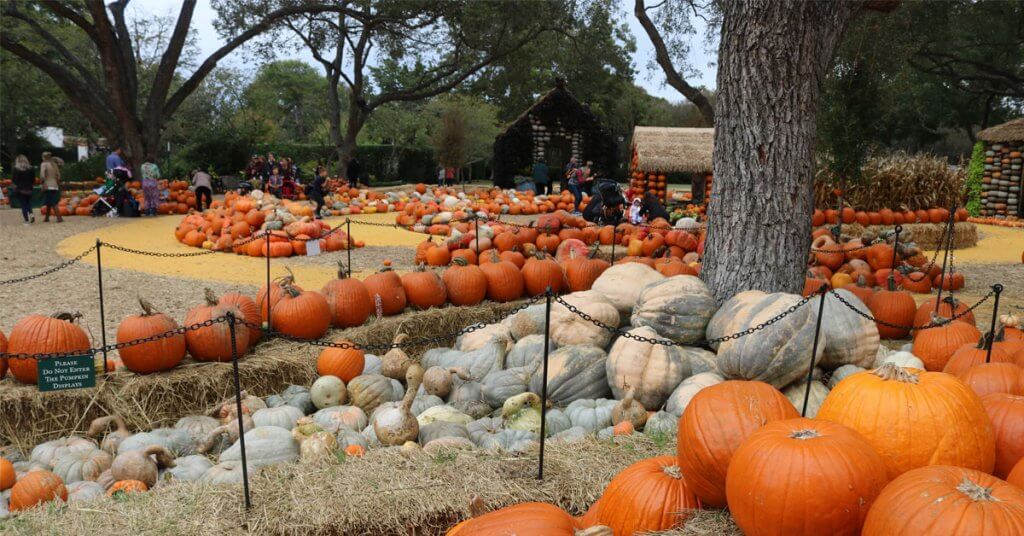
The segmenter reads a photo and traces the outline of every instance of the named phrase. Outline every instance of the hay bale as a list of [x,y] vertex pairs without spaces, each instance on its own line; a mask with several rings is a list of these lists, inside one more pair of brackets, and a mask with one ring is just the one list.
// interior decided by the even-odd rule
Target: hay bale
[[[124,371],[97,378],[97,388],[41,393],[36,387],[17,384],[13,379],[4,380],[0,389],[0,444],[11,444],[26,452],[40,442],[71,434],[84,432],[92,419],[111,413],[121,415],[131,430],[144,430],[171,425],[183,415],[202,413],[219,402],[233,395],[232,363],[187,363],[165,373],[140,375]],[[453,334],[465,327],[480,322],[493,322],[520,303],[487,303],[472,307],[448,307],[408,313],[371,322],[364,326],[330,332],[330,340],[347,339],[362,344],[389,344],[400,329],[417,339]],[[275,339],[263,343],[239,362],[240,384],[251,394],[262,397],[282,391],[288,384],[310,385],[316,377],[316,359],[322,349],[301,343]],[[425,350],[439,344],[419,344],[406,351],[416,358]],[[452,335],[446,344],[455,342]]]
[[[908,240],[915,242],[919,247],[925,250],[933,250],[938,247],[946,228],[945,224],[920,223],[902,224],[901,242]],[[968,222],[959,222],[954,224],[954,238],[953,249],[963,249],[976,246],[978,241],[978,230],[975,224]],[[872,225],[865,227],[855,223],[842,225],[842,234],[855,237],[860,237],[866,233],[877,236],[884,232],[891,232],[895,226],[889,225]],[[818,228],[832,229],[833,225],[827,225]]]
[[253,509],[245,515],[241,486],[173,485],[119,499],[105,498],[95,502],[60,509],[38,508],[20,515],[17,523],[28,533],[42,532],[91,534],[164,533],[170,528],[179,533],[220,536],[251,531],[256,533],[318,535],[364,534],[391,535],[442,534],[455,523],[469,516],[469,500],[477,495],[490,510],[529,501],[549,502],[579,515],[596,500],[613,476],[636,460],[675,452],[674,444],[657,443],[640,434],[602,442],[592,439],[570,444],[548,443],[545,453],[545,481],[536,480],[537,449],[522,456],[482,451],[451,451],[432,456],[423,453],[409,459],[393,449],[372,449],[362,458],[349,458],[339,464],[319,465],[302,463],[266,468],[251,476]]

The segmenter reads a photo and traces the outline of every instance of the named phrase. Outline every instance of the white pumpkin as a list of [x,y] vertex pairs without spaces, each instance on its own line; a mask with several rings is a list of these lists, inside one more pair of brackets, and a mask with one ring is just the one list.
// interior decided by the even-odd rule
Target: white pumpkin
[[152,445],[158,445],[167,449],[176,457],[194,454],[196,450],[191,437],[185,430],[172,428],[159,428],[151,431],[134,434],[123,441],[118,448],[118,456],[130,451],[143,450]]
[[[606,396],[610,393],[606,373],[607,356],[601,348],[590,346],[573,345],[562,347],[548,355],[547,399],[556,405],[564,405],[576,400],[599,398]],[[544,369],[542,365],[536,369],[530,380],[529,390],[534,393],[541,394],[543,389]]]
[[462,438],[469,439],[468,431],[465,424],[443,421],[435,421],[419,428],[418,442],[424,446],[435,440],[446,438]]
[[192,443],[194,448],[198,448],[202,444],[203,444],[210,433],[221,425],[219,421],[212,417],[201,415],[192,415],[180,418],[175,424],[174,428],[183,431],[187,433]]
[[[766,296],[766,293],[756,290],[747,290],[739,293],[731,297],[719,307],[707,325],[706,334],[706,339],[712,341],[733,333],[728,330],[730,324],[741,310],[745,308],[749,302],[754,301]],[[711,342],[710,345],[716,352],[721,343],[717,342]]]
[[[825,300],[821,331],[825,336],[825,343],[821,358],[817,365],[829,370],[848,364],[864,367],[871,366],[875,359],[879,345],[879,333],[875,323],[842,304],[836,296],[830,293]],[[857,296],[845,289],[833,291],[838,294],[851,305],[863,314],[870,316],[870,311]],[[821,307],[821,299],[813,301],[816,314]]]
[[70,449],[65,453],[58,456],[54,463],[53,473],[60,477],[66,484],[81,481],[95,481],[101,473],[110,468],[113,458],[109,453],[100,449]]
[[644,429],[644,434],[651,437],[662,438],[675,438],[678,427],[678,417],[666,411],[658,411],[647,419]]
[[618,404],[617,400],[600,399],[587,399],[577,400],[569,404],[564,410],[573,426],[581,427],[592,433],[612,425],[612,410]]
[[925,368],[923,361],[912,353],[904,351],[899,351],[886,355],[881,361],[875,363],[875,369],[886,363],[891,363],[904,368],[914,368],[924,370]]
[[627,263],[614,265],[604,271],[595,281],[592,286],[592,290],[606,298],[621,314],[628,318],[637,302],[644,287],[652,283],[665,279],[663,275],[644,263]]
[[[242,465],[240,461],[231,460],[219,463],[209,468],[198,481],[206,484],[239,484],[243,483],[243,476]],[[249,475],[253,475],[254,469],[249,463]]]
[[303,461],[320,461],[336,459],[337,454],[339,450],[339,444],[334,434],[324,431],[314,432],[314,433],[300,443],[300,456]]
[[369,445],[365,436],[360,431],[342,427],[338,430],[336,437],[340,451],[343,450],[352,445],[356,445],[360,446],[365,450],[369,449]]
[[549,438],[571,428],[572,424],[569,418],[562,410],[553,408],[545,410],[545,435]]
[[298,420],[304,416],[302,410],[293,406],[286,405],[258,410],[251,416],[255,426],[277,426],[289,430],[293,428]]
[[501,418],[483,418],[467,424],[467,430],[473,443],[482,449],[515,452],[522,452],[529,449],[537,440],[537,435],[525,430],[510,430],[503,428],[503,422]]
[[[504,366],[508,368],[527,367],[532,371],[542,364],[544,347],[544,336],[542,335],[529,335],[517,341],[506,357]],[[557,349],[557,345],[550,341],[548,351],[552,352]]]
[[[609,352],[606,364],[606,372],[608,384],[615,398],[622,399],[625,395],[627,387],[633,389],[636,400],[648,410],[654,411],[661,407],[673,391],[683,379],[691,375],[690,359],[680,347],[638,341],[633,338],[622,336],[617,339]],[[632,336],[667,341],[651,328],[645,326],[631,329],[627,333]]]
[[[68,494],[68,503],[72,504],[90,502],[101,498],[106,495],[106,489],[99,483],[92,481],[80,481],[68,484],[66,486]],[[2,501],[0,501],[0,519],[2,516]]]
[[473,420],[470,416],[449,405],[442,405],[429,408],[419,415],[416,419],[421,427],[437,421],[453,422],[454,423],[467,424]]
[[164,481],[194,482],[200,480],[203,476],[214,464],[207,457],[200,455],[191,455],[175,459],[175,466],[167,469],[163,472],[162,477]]
[[401,396],[396,396],[395,389],[390,379],[382,375],[362,375],[355,378],[347,385],[349,400],[351,405],[360,407],[365,413],[372,413],[375,408],[385,402],[398,400]]
[[347,390],[345,384],[340,378],[330,375],[326,375],[318,378],[313,384],[310,390],[310,395],[314,406],[319,409],[341,405],[345,403],[347,398]]
[[349,429],[359,431],[366,427],[369,421],[367,415],[362,409],[354,406],[334,406],[336,407],[325,408],[312,415],[313,421],[324,429],[333,433],[337,433],[342,429]]
[[[244,434],[247,461],[250,466],[255,468],[298,460],[299,455],[299,447],[289,430],[273,426],[257,427]],[[218,461],[222,463],[228,461],[241,461],[241,455],[240,442],[236,442],[221,454]]]
[[694,343],[703,339],[707,325],[716,310],[714,298],[705,284],[698,277],[687,275],[678,275],[651,283],[642,289],[631,316],[631,324],[636,327],[646,326],[651,328],[660,335],[676,342],[687,344]]
[[696,394],[701,390],[705,388],[725,381],[723,377],[718,374],[711,372],[702,373],[696,374],[682,381],[670,395],[665,406],[665,410],[676,417],[681,417],[685,409]]
[[860,372],[866,371],[867,369],[853,365],[843,365],[832,372],[832,374],[828,382],[828,386],[830,389],[835,387],[840,382],[847,377]]
[[808,395],[806,377],[805,379],[794,383],[784,389],[783,394],[791,401],[798,412],[803,412],[805,397],[807,401],[807,408],[805,417],[810,418],[814,418],[829,392],[829,388],[819,381],[813,379],[810,383],[810,390]]
[[500,370],[507,354],[511,347],[500,340],[489,340],[480,346],[470,351],[447,350],[431,351],[425,352],[422,359],[423,366],[427,368],[437,366],[447,369],[454,368],[463,368],[471,379],[480,380],[493,370]]
[[[607,345],[611,338],[612,332],[585,319],[570,310],[565,306],[559,303],[552,307],[550,331],[551,340],[558,346],[585,345],[603,348]],[[561,298],[567,303],[612,329],[619,328],[619,311],[608,301],[591,293],[574,293]]]
[[529,367],[519,367],[502,370],[492,371],[481,380],[481,391],[484,401],[492,407],[498,408],[509,398],[527,391],[532,371]]
[[443,405],[444,401],[437,396],[432,395],[420,394],[414,400],[411,409],[412,413],[418,416],[426,410],[432,407]]
[[513,338],[509,328],[499,323],[487,325],[480,329],[458,336],[456,340],[455,349],[464,352],[470,352],[479,349],[493,341],[498,341],[507,345],[506,351],[510,349]]
[[52,468],[57,459],[72,451],[84,450],[90,451],[99,447],[93,440],[73,435],[45,442],[34,447],[30,455],[30,461],[40,463],[48,469]]
[[380,374],[382,369],[382,360],[377,356],[373,354],[364,354],[364,368],[361,375]]

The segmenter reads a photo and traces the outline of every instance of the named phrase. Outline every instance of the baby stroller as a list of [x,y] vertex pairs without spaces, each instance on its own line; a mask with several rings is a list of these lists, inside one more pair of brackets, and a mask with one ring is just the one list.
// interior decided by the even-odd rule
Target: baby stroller
[[105,184],[96,191],[100,198],[92,206],[92,216],[101,216],[105,215],[109,217],[128,216],[138,216],[137,206],[128,206],[136,202],[127,194],[126,183],[131,177],[130,172],[123,168],[115,168],[108,173]]

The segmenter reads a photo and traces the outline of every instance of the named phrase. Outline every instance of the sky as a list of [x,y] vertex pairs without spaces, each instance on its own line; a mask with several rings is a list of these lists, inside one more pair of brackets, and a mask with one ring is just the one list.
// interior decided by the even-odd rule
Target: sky
[[[653,65],[654,51],[646,34],[632,13],[633,0],[619,0],[623,19],[627,22],[636,42],[637,50],[633,60],[637,73],[634,82],[650,94],[677,103],[683,100],[680,94],[665,83],[665,78],[658,65]],[[715,88],[716,71],[708,64],[713,61],[713,54],[709,54],[703,41],[705,27],[703,21],[698,19],[693,22],[697,32],[691,43],[691,63],[699,77],[687,79],[691,85]],[[199,0],[193,18],[193,26],[196,31],[202,59],[219,48],[223,43],[213,25],[217,15],[208,0]],[[176,17],[181,3],[176,0],[132,0],[129,9],[136,16],[159,15]],[[242,48],[229,55],[221,64],[239,68],[249,68],[246,51]],[[282,54],[281,59],[298,59],[320,68],[308,52]]]

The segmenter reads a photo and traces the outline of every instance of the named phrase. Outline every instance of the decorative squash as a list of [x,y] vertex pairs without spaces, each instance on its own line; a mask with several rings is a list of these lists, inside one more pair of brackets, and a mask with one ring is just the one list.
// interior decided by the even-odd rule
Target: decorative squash
[[[794,406],[798,412],[809,418],[814,418],[819,410],[821,405],[829,392],[829,388],[819,381],[813,379],[810,383],[810,390],[808,396],[806,377],[788,386],[782,390],[783,394]],[[806,414],[803,414],[804,403],[805,397],[807,400],[807,407]]]
[[[177,334],[162,339],[119,349],[119,355],[126,368],[135,373],[144,374],[168,370],[178,365],[184,358],[186,350],[185,334]],[[171,317],[155,311],[150,303],[139,297],[139,303],[143,311],[140,315],[126,317],[119,325],[116,336],[118,344],[147,338],[177,329],[178,325]]]
[[[770,422],[751,434],[734,453],[726,481],[726,492],[730,513],[745,535],[857,535],[872,503],[888,482],[884,462],[869,443],[856,432],[842,425],[818,419],[797,418]],[[812,490],[803,486],[810,481],[817,483]],[[807,493],[796,493],[796,489],[804,489]]]
[[11,489],[9,507],[11,512],[17,512],[31,508],[37,505],[60,499],[66,502],[68,494],[65,486],[60,477],[49,471],[36,470],[28,473],[17,481]]
[[119,416],[115,415],[105,416],[93,420],[90,424],[87,435],[94,438],[99,437],[106,432],[110,424],[116,424],[115,431],[108,433],[102,440],[100,445],[101,449],[111,454],[115,454],[118,450],[120,443],[131,435],[125,424],[124,420]]
[[992,423],[996,439],[994,476],[1005,479],[1017,463],[1024,458],[1024,396],[1001,393],[993,393],[982,397],[982,403]]
[[[914,323],[914,317],[917,307],[912,295],[904,290],[898,290],[894,279],[891,275],[887,281],[887,286],[875,293],[868,305],[872,315],[876,320],[879,335],[883,339],[899,339],[906,338],[910,332],[910,328]],[[900,327],[894,327],[877,322],[878,320]]]
[[347,388],[350,404],[359,407],[367,414],[371,414],[376,407],[385,402],[390,402],[399,399],[401,395],[396,397],[390,379],[382,375],[375,374],[357,376],[351,382],[347,383]]
[[447,293],[444,284],[441,279],[435,272],[426,270],[425,265],[420,264],[411,272],[404,274],[401,278],[402,286],[410,306],[423,310],[433,307],[442,307],[447,301]]
[[[209,361],[230,362],[235,354],[233,353],[230,326],[226,321],[185,333],[186,348],[193,358],[199,361]],[[225,316],[229,312],[233,313],[237,319],[245,319],[244,313],[239,309],[231,305],[220,305],[211,292],[205,296],[206,304],[191,309],[187,314],[184,322],[185,326],[189,326]],[[235,351],[240,359],[248,350],[250,331],[242,326],[236,326],[235,333]]]
[[[299,456],[299,445],[292,436],[290,431],[274,426],[256,427],[245,433],[246,454],[249,467],[254,469],[275,464],[296,461]],[[241,461],[240,443],[236,441],[233,445],[224,451],[218,459],[221,464],[228,461]]]
[[[991,423],[980,400],[966,385],[948,374],[901,368],[892,364],[886,364],[868,373],[856,374],[845,379],[830,392],[818,413],[818,418],[840,423],[856,430],[879,452],[886,464],[889,477],[893,478],[909,470],[926,465],[951,464],[991,472],[995,459],[995,437]],[[907,411],[907,401],[914,401],[914,411]]]
[[[90,347],[88,336],[74,321],[82,316],[76,313],[56,313],[50,316],[38,315],[30,315],[18,321],[10,332],[7,353],[12,354],[39,354],[87,352]],[[8,363],[12,376],[21,383],[30,384],[37,384],[37,359],[10,357]]]
[[138,480],[150,487],[155,485],[161,468],[175,467],[174,456],[166,448],[156,445],[152,445],[143,450],[135,450],[121,453],[115,458],[111,467],[111,473],[115,481],[132,480]]
[[1014,363],[982,363],[968,368],[957,376],[980,397],[993,393],[1004,393],[1014,395],[1024,395],[1024,368]]
[[[559,406],[565,405],[577,400],[601,398],[609,394],[606,367],[607,356],[601,348],[590,346],[573,345],[560,348],[550,353],[548,366],[547,387],[548,400]],[[541,393],[544,378],[543,367],[537,367],[530,380],[529,391],[536,393]]]
[[[92,481],[80,481],[75,483],[69,484],[66,487],[68,494],[68,504],[88,502],[95,500],[104,496],[106,491],[103,485]],[[2,505],[0,505],[0,511],[2,511]]]
[[[826,370],[849,364],[867,368],[873,364],[879,345],[879,333],[875,323],[858,314],[839,301],[831,292],[826,296],[824,306],[824,315],[822,319],[822,331],[825,343],[821,359],[815,363]],[[833,291],[863,314],[870,315],[869,308],[849,290],[840,289]],[[820,299],[813,302],[816,314],[822,307]]]
[[107,495],[113,497],[122,494],[141,492],[149,491],[149,487],[146,483],[136,480],[122,480],[114,483],[114,485],[107,491]]
[[604,490],[593,514],[595,522],[609,527],[617,534],[629,535],[669,529],[685,521],[687,511],[701,508],[701,504],[688,484],[689,475],[680,469],[673,456],[659,456],[634,463],[616,475]]
[[714,299],[707,287],[699,278],[689,275],[677,275],[650,284],[643,288],[632,311],[631,322],[634,327],[648,326],[662,336],[682,344],[695,343],[703,338],[707,325],[715,311]]
[[347,348],[326,347],[319,355],[317,361],[317,373],[322,376],[331,375],[339,378],[346,383],[363,373],[365,365],[365,354],[361,349],[355,348],[355,344],[346,340],[339,340],[335,343],[351,345]]
[[623,264],[617,264],[607,269],[594,281],[592,289],[602,296],[622,314],[628,316],[636,304],[643,289],[649,284],[666,278],[651,267],[643,264],[630,262]]
[[566,407],[565,412],[573,427],[580,427],[592,433],[612,425],[611,414],[618,401],[602,399],[580,399],[572,402]]
[[374,311],[374,303],[366,287],[362,281],[348,277],[346,268],[339,260],[339,269],[337,273],[337,278],[327,282],[321,289],[321,293],[327,302],[331,317],[332,326],[343,328],[363,325]]
[[98,449],[82,450],[70,450],[65,454],[57,458],[54,463],[53,472],[67,484],[79,481],[95,481],[105,471],[110,468],[113,460],[111,454],[103,450]]
[[469,306],[479,304],[487,295],[487,279],[480,267],[470,263],[461,258],[456,258],[451,266],[446,269],[442,276],[442,280],[448,292],[448,297],[453,305],[462,306]]
[[[742,338],[723,342],[718,347],[717,359],[720,372],[727,378],[763,381],[780,388],[793,382],[806,373],[810,362],[816,327],[816,316],[812,307],[802,307],[772,325]],[[744,331],[777,316],[800,300],[799,296],[788,294],[776,293],[767,295],[747,294],[741,307],[735,309],[731,321],[723,328],[726,334]],[[816,357],[820,358],[827,343],[827,336],[822,335],[819,339]]]
[[1024,529],[1024,491],[983,472],[967,468],[938,465],[913,469],[893,480],[874,501],[864,522],[861,536],[918,536],[926,534],[940,534],[946,536],[997,536],[1021,533]]
[[795,418],[799,416],[792,403],[777,390],[768,384],[755,381],[727,381],[705,388],[694,396],[680,418],[677,436],[677,454],[679,465],[690,487],[705,505],[718,508],[726,505],[726,475],[735,451],[756,430],[771,421]]
[[407,388],[404,397],[398,406],[386,409],[376,413],[373,422],[375,434],[382,445],[389,446],[401,445],[408,441],[415,441],[419,433],[418,421],[411,411],[412,402],[421,383],[424,369],[417,363],[409,366],[406,376]]
[[705,372],[696,374],[683,380],[669,396],[664,410],[673,415],[677,418],[681,416],[694,396],[703,389],[725,381],[724,378],[715,372]]
[[[551,341],[557,346],[580,345],[589,345],[603,348],[608,344],[612,335],[611,331],[586,320],[560,303],[552,307],[550,322],[550,331]],[[618,328],[620,316],[617,310],[608,302],[594,292],[581,292],[564,296],[562,300],[612,329]]]
[[941,371],[956,351],[965,344],[975,344],[982,335],[973,325],[959,321],[952,321],[933,315],[932,320],[941,326],[924,330],[914,339],[912,350],[913,354],[920,358],[928,371]]
[[[726,330],[728,330],[732,321],[740,311],[746,309],[750,304],[758,301],[764,297],[766,293],[755,290],[739,292],[724,302],[712,317],[708,324],[705,336],[707,340],[717,339],[732,333]],[[720,345],[718,342],[713,342],[709,344],[716,352]]]
[[[614,396],[620,400],[627,394],[624,385],[630,385],[636,396],[636,400],[646,409],[653,411],[663,406],[672,392],[682,380],[692,374],[691,354],[705,351],[698,348],[689,348],[642,342],[629,337],[619,337],[611,348],[606,365],[607,380]],[[666,341],[650,327],[641,327],[628,330],[628,335]]]
[[375,307],[379,309],[381,315],[388,316],[399,314],[404,310],[407,304],[407,298],[399,276],[393,272],[390,266],[384,266],[380,271],[367,277],[363,282]]

